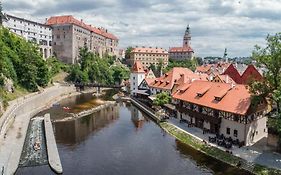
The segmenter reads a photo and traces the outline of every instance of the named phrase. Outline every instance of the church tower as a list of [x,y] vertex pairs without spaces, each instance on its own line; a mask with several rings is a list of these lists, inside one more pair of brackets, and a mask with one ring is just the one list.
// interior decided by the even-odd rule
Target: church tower
[[190,47],[191,36],[190,33],[190,29],[189,25],[188,25],[185,32],[183,40],[183,47]]

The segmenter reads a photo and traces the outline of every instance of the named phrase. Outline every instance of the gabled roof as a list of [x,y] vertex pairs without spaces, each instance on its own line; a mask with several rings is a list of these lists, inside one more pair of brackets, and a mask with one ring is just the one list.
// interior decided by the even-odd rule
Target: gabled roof
[[199,80],[199,79],[203,80],[207,80],[207,75],[197,74],[192,72],[190,69],[181,67],[175,67],[170,70],[170,71],[166,73],[162,76],[156,79],[155,80],[153,83],[149,84],[150,87],[161,89],[170,90],[173,88],[174,84],[179,84],[193,81],[194,80]]
[[170,53],[179,52],[194,52],[192,48],[189,46],[187,47],[171,47],[169,50]]
[[[203,106],[219,110],[237,114],[242,115],[246,115],[250,107],[251,101],[251,95],[246,86],[244,85],[236,85],[224,83],[217,83],[205,81],[195,81],[190,83],[189,87],[183,92],[179,90],[173,94],[173,98]],[[200,97],[198,97],[198,92],[202,91],[206,86],[209,89]],[[215,100],[215,97],[220,97],[221,99],[219,101]]]
[[228,75],[217,75],[213,78],[216,79],[214,78],[218,78],[222,81],[220,82],[227,83],[231,83],[236,84],[236,82]]
[[115,40],[118,40],[118,38],[114,35],[106,31],[92,26],[84,23],[83,21],[78,20],[71,15],[67,15],[65,16],[53,16],[48,19],[46,24],[49,25],[67,24],[73,24],[100,35],[105,36],[103,37],[111,39]]
[[132,72],[135,73],[145,73],[142,63],[139,61],[135,61],[135,62],[132,68]]

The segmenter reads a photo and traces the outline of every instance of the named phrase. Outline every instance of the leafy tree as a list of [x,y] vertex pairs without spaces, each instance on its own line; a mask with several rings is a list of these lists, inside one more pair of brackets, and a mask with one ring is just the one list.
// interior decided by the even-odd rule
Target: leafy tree
[[119,65],[115,66],[114,66],[110,69],[112,69],[113,74],[112,74],[114,82],[118,82],[116,83],[120,84],[122,80],[127,79],[129,79],[130,74],[130,70],[129,69]]
[[169,60],[168,66],[163,70],[164,73],[169,71],[170,70],[174,67],[183,67],[191,69],[193,71],[195,70],[198,65],[197,59],[186,59],[188,60],[183,60],[177,61],[173,60]]
[[41,55],[38,50],[39,50],[37,46],[32,43],[25,40],[15,35],[5,28],[0,28],[0,74],[2,78],[6,77],[13,80],[14,84],[25,88],[30,91],[34,91],[38,90],[38,85],[43,87],[47,85],[50,79],[49,71],[45,61],[43,60]]
[[252,93],[255,98],[253,99],[258,99],[267,97],[269,98],[276,103],[278,112],[280,115],[281,99],[281,45],[281,33],[277,33],[274,35],[268,35],[266,39],[267,45],[265,48],[263,48],[259,46],[255,46],[255,50],[253,52],[253,59],[257,62],[259,66],[265,67],[267,71],[264,74],[264,81],[260,82],[253,82],[250,84]]
[[155,74],[156,70],[156,66],[154,64],[150,64],[149,69],[151,69]]
[[156,98],[153,102],[154,105],[161,106],[165,104],[167,104],[171,102],[171,97],[167,92],[163,92],[158,94],[157,93]]
[[130,59],[130,55],[133,49],[134,48],[130,46],[126,49],[125,54],[125,59]]
[[74,65],[71,67],[69,77],[68,75],[68,80],[76,83],[87,83],[89,81],[88,76],[86,73],[81,70],[79,65],[75,64],[77,65]]

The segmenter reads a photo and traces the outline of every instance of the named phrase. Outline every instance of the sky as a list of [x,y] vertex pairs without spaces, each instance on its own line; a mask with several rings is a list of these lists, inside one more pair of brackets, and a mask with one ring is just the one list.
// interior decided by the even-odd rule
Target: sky
[[281,31],[281,0],[27,0],[2,0],[4,12],[40,22],[44,22],[47,17],[61,15],[72,15],[78,19],[82,19],[86,23],[91,24],[97,27],[104,27],[119,38],[119,48],[125,48],[128,46],[145,46],[162,47],[168,49],[171,47],[182,46],[182,39],[186,28],[189,23],[192,37],[191,45],[195,52],[195,55],[200,57],[211,56],[223,56],[224,50],[227,47],[229,57],[237,57],[250,56],[253,50],[255,45],[265,46],[265,39],[268,34],[272,35]]

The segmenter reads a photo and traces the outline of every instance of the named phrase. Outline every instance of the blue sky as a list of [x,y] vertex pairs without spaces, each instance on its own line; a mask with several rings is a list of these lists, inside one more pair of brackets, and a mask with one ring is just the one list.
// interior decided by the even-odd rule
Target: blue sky
[[120,38],[120,47],[125,48],[128,46],[155,46],[167,48],[175,46],[182,46],[182,39],[187,23],[191,28],[192,39],[191,44],[197,56],[223,56],[224,48],[228,48],[228,54],[230,57],[241,56],[250,56],[255,44],[263,46],[265,43],[265,37],[269,34],[273,34],[277,32],[281,32],[281,0],[172,0],[73,0],[33,0],[29,1],[23,0],[2,0],[3,6],[5,12],[41,22],[50,16],[61,15],[72,15],[79,19],[83,19],[87,23],[91,24],[98,27],[103,26]]

